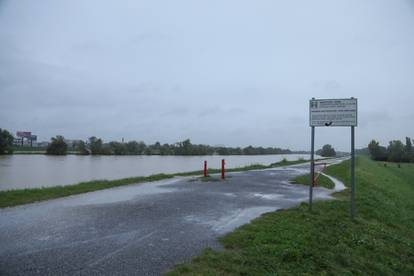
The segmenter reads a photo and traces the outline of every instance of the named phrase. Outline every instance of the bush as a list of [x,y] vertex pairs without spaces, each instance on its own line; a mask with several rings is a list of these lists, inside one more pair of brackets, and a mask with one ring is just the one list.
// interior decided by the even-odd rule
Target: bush
[[379,142],[373,139],[368,146],[369,151],[372,159],[378,161],[402,162],[414,162],[414,152],[412,146],[411,138],[407,137],[405,146],[401,141],[397,140],[390,141],[388,148],[379,145]]
[[371,157],[371,159],[378,161],[387,161],[388,157],[387,150],[385,147],[380,146],[378,141],[374,140],[373,140],[369,143],[368,148],[369,152]]
[[90,150],[87,147],[85,142],[81,141],[79,141],[76,146],[76,150],[82,155],[88,155],[90,154]]
[[7,130],[3,129],[0,128],[0,154],[9,154],[13,153],[13,142],[14,138],[13,137]]
[[52,137],[51,139],[51,143],[48,146],[46,152],[46,154],[51,155],[66,155],[67,153],[67,145],[65,141],[63,136],[56,136],[56,138]]
[[322,149],[316,151],[316,154],[321,156],[324,157],[334,157],[336,156],[336,152],[334,148],[331,145],[327,144],[323,146]]

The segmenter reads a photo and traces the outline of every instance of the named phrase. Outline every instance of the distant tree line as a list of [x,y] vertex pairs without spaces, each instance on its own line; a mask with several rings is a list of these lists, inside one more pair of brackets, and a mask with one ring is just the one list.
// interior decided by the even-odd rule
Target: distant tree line
[[[192,144],[189,139],[173,144],[162,144],[158,142],[151,145],[147,145],[143,142],[132,141],[124,143],[113,141],[105,144],[102,139],[101,139],[94,136],[89,138],[87,142],[80,141],[76,143],[75,148],[81,155],[166,155],[211,155],[215,154],[224,155],[253,155],[276,154],[287,154],[292,153],[290,150],[270,147],[257,147],[249,146],[244,148],[224,147],[216,147],[199,144]],[[52,139],[47,149],[47,154],[61,155],[67,153],[67,146],[62,136],[58,136]]]
[[[172,144],[167,143],[163,144],[157,142],[153,144],[147,145],[143,142],[131,141],[124,143],[113,141],[105,144],[102,139],[92,136],[86,141],[77,141],[70,150],[75,150],[82,155],[171,155],[211,155],[215,154],[224,155],[254,155],[277,154],[289,154],[294,152],[287,149],[276,148],[272,147],[256,147],[250,146],[242,148],[238,147],[211,146],[200,144],[192,144],[189,139]],[[68,146],[63,136],[52,137],[50,142],[46,149],[46,154],[53,155],[66,155],[68,150]],[[13,144],[14,138],[12,134],[6,130],[0,128],[0,154],[9,154],[13,153]]]
[[414,152],[412,144],[413,139],[406,137],[405,144],[399,140],[390,141],[388,147],[381,146],[377,140],[373,140],[369,143],[368,148],[370,155],[373,160],[381,161],[400,162],[414,162]]
[[192,144],[189,139],[172,144],[162,144],[158,142],[147,146],[144,142],[131,141],[124,143],[113,141],[105,144],[102,139],[93,136],[89,138],[87,143],[83,142],[79,142],[76,147],[80,154],[105,155],[211,155],[215,154],[224,155],[252,155],[275,154],[288,154],[292,152],[287,149],[268,147],[256,147],[250,146],[242,148],[238,147],[216,147],[200,144]]

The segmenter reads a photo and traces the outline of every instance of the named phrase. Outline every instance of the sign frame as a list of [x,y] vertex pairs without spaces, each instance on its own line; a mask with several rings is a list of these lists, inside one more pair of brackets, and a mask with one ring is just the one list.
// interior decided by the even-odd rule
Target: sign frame
[[[326,127],[330,126],[335,127],[343,127],[358,126],[358,100],[355,98],[348,98],[328,99],[318,99],[312,98],[309,102],[309,126],[322,127]],[[355,124],[341,124],[335,123],[337,124],[331,124],[333,123],[331,120],[330,124],[327,123],[323,124],[312,124],[312,102],[322,102],[324,101],[355,101],[355,115],[354,113],[355,120]],[[351,111],[347,111],[342,110],[335,112],[345,114],[344,113],[352,114]],[[335,113],[332,111],[330,111],[330,112]],[[324,112],[326,113],[329,111]]]
[[[355,203],[355,129],[358,125],[358,99],[352,97],[347,99],[346,98],[340,99],[318,99],[312,98],[309,102],[309,124],[311,128],[311,153],[310,174],[309,197],[309,210],[312,211],[313,193],[313,188],[315,181],[315,162],[314,158],[315,150],[315,127],[351,127],[351,198],[350,215],[352,220],[354,220],[356,212]],[[355,124],[347,125],[333,125],[331,121],[331,123],[325,123],[325,125],[312,125],[311,114],[312,116],[311,110],[312,106],[311,105],[312,101],[328,101],[330,100],[355,100],[356,105],[355,116]]]

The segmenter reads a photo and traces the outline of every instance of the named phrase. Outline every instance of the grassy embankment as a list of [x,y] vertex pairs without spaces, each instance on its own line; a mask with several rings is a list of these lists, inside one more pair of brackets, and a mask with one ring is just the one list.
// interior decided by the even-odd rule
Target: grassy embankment
[[[315,186],[320,187],[324,187],[329,189],[333,189],[335,186],[335,184],[327,177],[323,175],[319,175],[316,182],[318,184]],[[310,174],[308,174],[304,175],[298,176],[291,180],[292,185],[293,184],[296,184],[309,185],[310,181]]]
[[[158,174],[145,177],[134,177],[115,180],[99,180],[84,182],[72,185],[37,188],[16,190],[0,191],[0,208],[8,207],[40,201],[74,195],[89,192],[125,185],[132,184],[155,181],[171,178],[178,176],[195,176],[203,174],[203,171],[194,171],[192,172],[169,174]],[[297,164],[308,162],[304,160],[288,161],[284,159],[280,162],[275,163],[268,165],[261,165],[259,164],[236,168],[229,169],[225,170],[228,172],[245,171],[259,169],[264,169]],[[208,169],[208,175],[219,173],[220,169]],[[208,180],[212,180],[210,176]]]
[[[225,249],[219,252],[208,249],[190,263],[179,266],[169,275],[306,275],[414,275],[414,164],[404,164],[399,169],[394,163],[384,167],[382,163],[373,162],[366,157],[358,157],[356,170],[357,184],[356,194],[357,218],[354,222],[349,219],[349,189],[336,194],[339,200],[315,202],[312,214],[308,210],[308,205],[304,203],[296,208],[267,213],[220,239]],[[326,172],[349,185],[349,160],[340,164],[328,167]]]

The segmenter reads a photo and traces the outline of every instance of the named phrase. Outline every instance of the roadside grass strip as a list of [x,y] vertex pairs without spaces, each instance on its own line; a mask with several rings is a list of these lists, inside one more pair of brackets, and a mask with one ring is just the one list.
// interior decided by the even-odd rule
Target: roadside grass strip
[[[317,182],[317,187],[324,187],[329,189],[333,189],[335,186],[335,184],[327,177],[321,174],[320,174],[316,182]],[[310,180],[310,174],[305,174],[307,175],[302,175],[298,176],[291,180],[291,184],[298,184],[305,185],[309,186]]]

